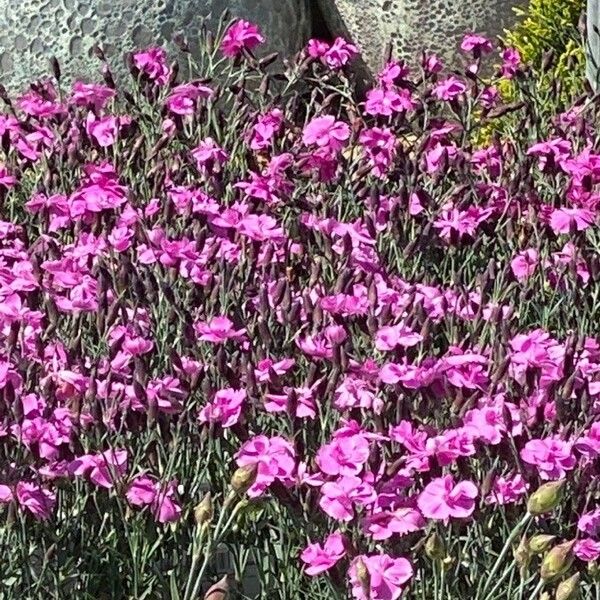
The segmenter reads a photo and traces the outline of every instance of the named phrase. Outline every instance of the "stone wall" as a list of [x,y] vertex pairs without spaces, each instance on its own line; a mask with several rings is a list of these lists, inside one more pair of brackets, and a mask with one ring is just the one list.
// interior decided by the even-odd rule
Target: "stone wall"
[[390,40],[393,44],[394,56],[404,58],[413,64],[417,63],[423,49],[433,50],[451,64],[456,60],[459,42],[467,31],[496,36],[500,34],[515,21],[513,7],[527,5],[527,0],[317,0],[333,32],[339,35],[348,35],[361,49],[365,60],[371,71],[376,71],[381,65],[386,45]]
[[48,60],[53,55],[57,57],[65,74],[71,78],[75,76],[87,79],[98,78],[98,61],[90,53],[95,43],[102,44],[111,63],[117,70],[117,75],[124,70],[123,56],[129,51],[152,45],[168,45],[174,32],[184,32],[187,38],[193,42],[204,16],[212,15],[208,22],[214,27],[223,11],[228,7],[232,17],[244,18],[258,23],[268,38],[266,51],[278,51],[284,54],[292,53],[302,47],[311,32],[310,7],[313,0],[0,0],[0,76],[3,84],[13,91],[23,88],[31,81],[49,73]]

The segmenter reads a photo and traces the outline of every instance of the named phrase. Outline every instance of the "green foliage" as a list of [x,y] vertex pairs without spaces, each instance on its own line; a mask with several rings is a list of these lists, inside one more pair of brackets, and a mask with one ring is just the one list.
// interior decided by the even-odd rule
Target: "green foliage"
[[536,68],[540,66],[544,55],[548,50],[552,50],[558,58],[558,62],[564,66],[565,61],[564,56],[572,56],[574,48],[578,46],[582,50],[581,36],[578,30],[578,23],[586,4],[586,0],[531,0],[527,8],[516,8],[515,12],[520,20],[513,30],[507,32],[507,44],[518,49],[524,61]]

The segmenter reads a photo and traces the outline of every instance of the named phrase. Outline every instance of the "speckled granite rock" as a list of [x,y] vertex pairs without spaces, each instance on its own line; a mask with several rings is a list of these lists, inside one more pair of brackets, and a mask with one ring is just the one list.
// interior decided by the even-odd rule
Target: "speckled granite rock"
[[190,41],[194,39],[203,16],[212,15],[210,22],[214,27],[225,8],[229,8],[230,15],[258,22],[268,39],[267,51],[279,51],[286,54],[299,50],[310,35],[310,0],[0,0],[0,77],[5,86],[12,90],[20,89],[32,80],[48,73],[48,58],[55,54],[66,75],[90,78],[98,72],[98,61],[90,56],[90,51],[96,41],[102,43],[107,55],[116,68],[123,67],[123,54],[136,48],[168,42],[174,32],[183,31]]
[[501,34],[515,19],[512,7],[528,4],[526,0],[318,0],[326,19],[335,33],[349,36],[361,49],[367,65],[375,72],[381,64],[386,44],[392,40],[395,56],[406,59],[413,64],[417,62],[423,49],[428,49],[436,52],[447,61],[455,60],[459,43],[466,32],[476,32],[495,36]]

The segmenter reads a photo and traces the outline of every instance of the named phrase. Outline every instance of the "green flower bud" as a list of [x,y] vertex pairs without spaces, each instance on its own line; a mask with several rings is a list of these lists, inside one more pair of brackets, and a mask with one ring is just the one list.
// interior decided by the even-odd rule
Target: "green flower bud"
[[251,486],[255,483],[257,475],[257,468],[256,463],[252,465],[248,465],[238,468],[234,473],[231,479],[231,486],[234,491],[241,495],[246,493]]
[[364,594],[368,597],[370,596],[370,574],[366,565],[363,560],[359,557],[356,562],[355,568],[356,570],[356,576],[361,585]]
[[428,557],[432,560],[439,560],[443,559],[446,555],[446,551],[444,542],[437,532],[433,532],[427,539],[425,546],[425,552]]
[[560,583],[557,587],[555,595],[556,600],[573,600],[577,597],[579,589],[580,574],[578,572],[566,580]]
[[565,481],[561,480],[546,483],[540,486],[530,497],[528,501],[527,508],[529,513],[534,516],[541,515],[551,511],[558,506],[560,502]]
[[522,571],[526,571],[531,561],[531,554],[530,550],[529,545],[525,536],[523,536],[518,546],[514,550],[514,555],[515,561],[517,565]]
[[594,562],[589,562],[587,568],[589,574],[592,579],[596,580],[600,580],[600,567],[596,561],[592,561]]
[[543,534],[539,534],[532,537],[529,542],[529,549],[532,553],[536,555],[543,554],[549,549],[551,544],[557,537],[553,535]]
[[205,524],[209,524],[212,520],[213,516],[213,508],[212,499],[209,491],[203,498],[201,502],[195,507],[194,512],[194,518],[197,525],[201,526]]
[[541,578],[545,581],[551,581],[563,575],[570,567],[574,559],[574,556],[572,551],[575,544],[575,539],[558,545],[551,549],[543,558],[540,571]]

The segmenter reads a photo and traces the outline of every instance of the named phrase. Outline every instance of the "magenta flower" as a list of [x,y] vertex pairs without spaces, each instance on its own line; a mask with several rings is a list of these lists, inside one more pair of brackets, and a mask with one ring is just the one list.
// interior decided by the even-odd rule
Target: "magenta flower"
[[590,512],[585,513],[579,518],[578,523],[578,529],[582,532],[592,537],[596,537],[600,532],[600,507]]
[[383,327],[378,330],[375,335],[375,346],[377,350],[384,351],[393,351],[399,346],[406,348],[415,346],[421,342],[423,338],[420,334],[413,331],[403,324],[397,324],[399,325]]
[[397,140],[393,133],[390,129],[374,127],[370,129],[365,129],[361,132],[359,140],[363,147],[372,169],[373,174],[378,177],[385,177],[397,154],[396,147]]
[[363,434],[356,434],[357,435],[341,436],[336,438],[331,442],[322,446],[319,450],[316,457],[316,462],[320,470],[327,475],[358,475],[368,459],[370,452],[370,447],[369,440]]
[[269,438],[263,435],[258,435],[245,442],[235,456],[238,466],[257,465],[257,474],[255,482],[248,492],[249,497],[257,497],[264,493],[268,486],[276,480],[281,481],[285,484],[292,484],[294,480],[294,472],[296,464],[295,451],[291,444],[279,435]]
[[207,322],[195,322],[194,329],[199,336],[199,340],[214,343],[221,344],[229,340],[244,340],[246,331],[245,328],[236,330],[232,321],[227,316],[215,316]]
[[521,64],[521,57],[519,51],[514,48],[507,48],[502,52],[502,56],[503,62],[501,70],[503,77],[507,79],[512,79],[516,73]]
[[411,95],[409,90],[403,89],[398,90],[392,89],[376,88],[367,92],[367,99],[365,103],[365,112],[370,115],[377,116],[377,115],[389,117],[396,113],[414,110],[417,105]]
[[79,476],[86,476],[91,482],[100,487],[110,489],[126,474],[127,468],[128,453],[127,450],[110,450],[97,454],[89,454],[80,456],[70,463],[69,468],[70,473]]
[[351,44],[341,37],[337,37],[328,49],[324,53],[322,57],[323,60],[327,66],[334,70],[340,69],[348,63],[353,58],[358,55],[358,50],[355,45]]
[[300,557],[303,562],[308,565],[305,569],[306,574],[312,576],[318,575],[328,570],[332,567],[342,558],[346,555],[345,545],[346,541],[345,536],[338,531],[328,536],[322,546],[318,543],[309,544],[302,552]]
[[212,138],[208,137],[201,141],[198,146],[191,151],[191,157],[195,160],[198,170],[205,170],[212,171],[214,167],[220,167],[226,163],[229,157],[228,153],[215,142]]
[[554,209],[550,215],[549,225],[556,234],[569,234],[572,230],[579,231],[583,231],[590,227],[595,221],[596,217],[595,213],[590,210],[583,208],[570,208],[565,207],[558,209]]
[[103,109],[107,104],[116,94],[115,90],[103,85],[95,84],[87,84],[77,80],[73,85],[70,101],[74,106],[90,107],[94,108],[97,112]]
[[485,503],[504,505],[515,503],[523,499],[526,494],[529,486],[519,473],[510,477],[497,477],[494,481],[492,488],[489,494],[485,499]]
[[474,34],[467,34],[463,39],[460,46],[463,51],[474,53],[476,56],[489,53],[493,51],[493,45],[490,40],[482,36]]
[[321,497],[318,504],[327,515],[336,520],[346,522],[350,522],[354,517],[354,505],[363,506],[367,506],[373,503],[376,499],[376,493],[372,486],[367,481],[355,476],[343,476],[334,481],[330,481],[323,484],[320,489]]
[[315,145],[321,148],[326,148],[333,152],[341,150],[350,136],[350,129],[347,124],[336,120],[334,116],[328,115],[326,116],[313,118],[304,128],[302,140],[305,145]]
[[530,248],[518,254],[511,262],[511,268],[514,275],[519,281],[523,281],[530,277],[536,270],[538,263],[538,254],[537,250]]
[[573,549],[575,556],[585,562],[592,562],[597,561],[600,557],[600,541],[597,541],[590,538],[585,538],[577,541]]
[[56,497],[55,493],[33,482],[26,482],[22,481],[16,484],[15,495],[20,506],[28,511],[37,519],[41,520],[48,519],[54,509],[56,502]]
[[463,481],[456,484],[450,474],[446,476],[434,479],[428,484],[418,497],[417,502],[419,508],[425,517],[446,522],[451,518],[467,518],[472,515],[475,508],[475,500],[478,495],[477,487],[471,481]]
[[[354,559],[349,570],[349,577],[352,588],[352,595],[355,600],[396,600],[400,598],[403,592],[405,584],[413,577],[413,570],[409,561],[404,558],[393,558],[386,554],[368,556],[362,555]],[[368,573],[367,582],[357,573],[357,564],[360,560]]]
[[449,101],[453,100],[465,92],[467,88],[464,82],[455,77],[452,76],[440,82],[434,87],[433,92],[434,96],[440,100]]
[[177,521],[181,515],[181,508],[175,499],[176,491],[176,481],[169,482],[167,485],[161,486],[156,480],[144,475],[135,478],[130,484],[126,493],[126,498],[131,505],[140,508],[150,505],[153,516],[158,523],[165,523]]
[[167,55],[165,50],[159,47],[155,47],[133,54],[133,62],[136,68],[150,79],[160,85],[165,85],[168,81],[170,74],[170,70],[167,63]]
[[523,460],[537,468],[541,479],[546,480],[558,480],[566,477],[566,472],[573,469],[576,465],[576,459],[572,452],[572,444],[569,443],[557,437],[549,437],[551,438],[537,439],[530,440],[521,451],[520,455]]
[[391,511],[374,512],[363,519],[362,525],[365,532],[375,540],[385,540],[397,535],[402,536],[425,528],[427,523],[420,511],[411,505],[400,506]]
[[235,425],[240,419],[243,402],[246,398],[246,392],[243,390],[238,390],[231,388],[226,388],[216,392],[215,396],[212,402],[201,409],[199,415],[199,421],[202,423],[218,423],[225,428]]
[[244,20],[237,20],[226,31],[221,44],[221,49],[224,55],[231,58],[235,58],[241,55],[244,50],[250,51],[266,41],[256,25]]

